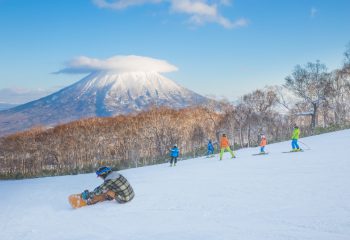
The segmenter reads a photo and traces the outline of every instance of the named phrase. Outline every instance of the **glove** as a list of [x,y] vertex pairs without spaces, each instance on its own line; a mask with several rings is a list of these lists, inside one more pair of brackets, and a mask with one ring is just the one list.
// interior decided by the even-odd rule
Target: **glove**
[[90,194],[88,190],[85,190],[85,191],[81,193],[81,196],[83,200],[88,200],[90,198]]

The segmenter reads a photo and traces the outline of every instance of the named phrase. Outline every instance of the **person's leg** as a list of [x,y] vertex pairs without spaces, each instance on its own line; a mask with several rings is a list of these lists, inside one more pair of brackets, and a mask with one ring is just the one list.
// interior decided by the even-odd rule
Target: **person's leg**
[[221,148],[220,153],[220,160],[222,160],[222,157],[225,150],[225,148]]
[[109,190],[106,194],[105,192],[106,200],[112,200],[116,198],[117,196],[118,195],[114,192],[110,190],[110,192]]
[[174,167],[176,165],[177,161],[177,157],[174,157]]
[[266,146],[261,146],[260,151],[262,153],[264,153],[264,147]]
[[232,158],[236,157],[235,156],[233,152],[230,148],[231,147],[227,147],[226,150],[230,153]]
[[117,195],[115,199],[118,203],[122,204],[126,203],[130,201],[134,198],[135,194],[133,193],[127,196],[123,196]]
[[170,166],[172,166],[174,158],[172,157],[171,156],[170,162]]
[[293,139],[291,143],[293,151],[294,149],[295,151],[296,146],[295,145],[295,140]]
[[295,142],[295,146],[298,151],[300,148],[298,144],[298,140],[296,138]]
[[[88,200],[88,205],[96,204],[96,203],[105,201],[107,200],[111,200],[109,196],[110,195],[104,194],[100,194],[102,195],[96,195],[91,199]],[[114,199],[113,197],[112,199]]]

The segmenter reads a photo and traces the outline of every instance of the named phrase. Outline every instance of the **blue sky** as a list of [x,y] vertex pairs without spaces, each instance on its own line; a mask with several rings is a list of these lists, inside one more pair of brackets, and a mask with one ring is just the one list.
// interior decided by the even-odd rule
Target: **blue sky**
[[53,87],[70,85],[84,76],[76,74],[52,74],[63,68],[68,61],[80,56],[101,59],[107,59],[117,55],[135,55],[165,60],[179,70],[165,75],[184,86],[204,95],[224,96],[232,100],[244,94],[267,85],[283,84],[286,76],[290,74],[295,65],[319,60],[331,70],[341,66],[346,45],[350,42],[350,1],[346,0],[215,0],[125,0],[118,1],[93,0],[0,0],[0,89],[17,87],[34,89],[38,88],[49,89]]

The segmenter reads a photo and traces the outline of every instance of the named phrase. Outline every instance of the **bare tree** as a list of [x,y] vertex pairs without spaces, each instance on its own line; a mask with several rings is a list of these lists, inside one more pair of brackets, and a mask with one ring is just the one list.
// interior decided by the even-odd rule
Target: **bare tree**
[[345,56],[343,70],[349,74],[350,74],[350,41],[347,46],[347,48],[345,52],[344,53],[344,58]]
[[342,69],[340,70],[336,70],[331,73],[330,83],[330,92],[331,94],[327,102],[329,109],[328,111],[334,113],[334,120],[335,124],[340,124],[346,122],[348,113],[350,109],[350,75]]
[[325,65],[320,63],[318,60],[316,63],[308,63],[304,66],[297,65],[291,75],[286,77],[286,81],[284,86],[293,92],[298,96],[302,98],[306,103],[310,105],[311,109],[310,114],[312,118],[311,121],[311,127],[313,128],[317,126],[317,117],[318,109],[322,101],[326,100],[326,99],[330,93],[328,92],[329,88],[329,74]]
[[240,103],[234,108],[233,118],[235,122],[237,132],[238,130],[238,136],[240,148],[244,146],[244,130],[247,126],[247,120],[249,116],[247,106],[242,103]]
[[258,140],[258,137],[262,132],[266,132],[266,123],[272,115],[272,108],[277,102],[277,96],[274,91],[269,89],[263,90],[256,90],[251,93],[245,95],[241,98],[240,103],[236,106],[236,110],[234,114],[234,118],[239,132],[239,137],[241,146],[243,146],[243,132],[245,132],[246,140],[248,147],[252,145],[253,141],[255,144]]

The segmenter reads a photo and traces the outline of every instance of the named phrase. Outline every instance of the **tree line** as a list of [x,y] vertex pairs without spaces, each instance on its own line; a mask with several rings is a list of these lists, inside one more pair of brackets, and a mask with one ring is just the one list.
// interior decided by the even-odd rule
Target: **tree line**
[[282,86],[267,87],[253,91],[243,96],[234,104],[227,101],[213,102],[209,105],[178,110],[161,107],[134,115],[85,119],[61,125],[51,128],[37,127],[27,131],[0,138],[0,178],[18,178],[82,173],[92,171],[101,165],[109,165],[120,169],[160,163],[167,161],[169,148],[175,143],[179,146],[182,158],[204,155],[208,138],[218,142],[221,134],[226,133],[235,149],[239,148],[256,146],[259,141],[259,137],[262,133],[267,136],[270,143],[289,139],[293,124],[298,124],[304,136],[315,134],[321,131],[339,129],[348,127],[350,122],[350,43],[344,54],[344,63],[340,68],[329,72],[325,65],[319,61],[296,66],[286,78]]
[[[0,139],[0,168],[2,178],[9,178],[32,177],[46,175],[56,175],[85,172],[90,172],[98,166],[103,165],[108,165],[121,168],[135,167],[164,162],[169,149],[174,143],[178,144],[183,153],[188,153],[204,145],[204,139],[213,137],[214,127],[211,121],[206,121],[202,118],[206,113],[202,108],[193,108],[177,110],[165,108],[156,108],[131,116],[121,116],[106,118],[94,118],[76,121],[71,123],[60,125],[50,129],[38,128],[8,136]],[[214,113],[211,117],[217,121],[221,116]]]

